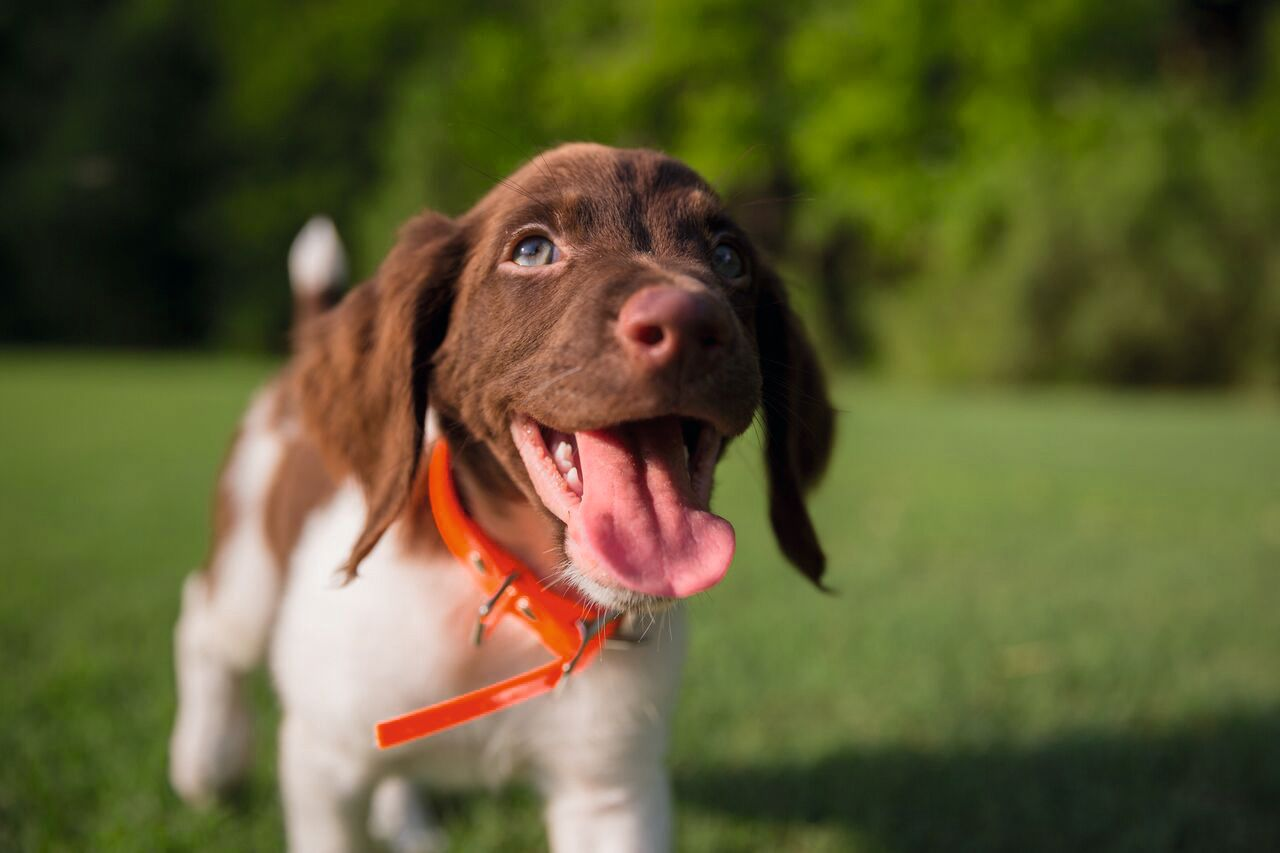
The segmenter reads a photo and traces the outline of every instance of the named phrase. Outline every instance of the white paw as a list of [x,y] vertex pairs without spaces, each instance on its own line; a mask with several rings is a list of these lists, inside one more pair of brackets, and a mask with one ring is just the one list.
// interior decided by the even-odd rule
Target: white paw
[[188,803],[197,807],[207,807],[247,775],[252,759],[252,741],[251,724],[247,709],[236,704],[220,709],[200,709],[196,711],[180,711],[170,740],[169,777],[174,790]]
[[370,834],[394,853],[443,853],[447,848],[447,836],[435,821],[415,787],[407,779],[392,777],[381,781],[373,793],[370,815]]
[[207,806],[247,774],[252,758],[252,730],[250,712],[243,692],[241,676],[206,650],[199,642],[200,613],[197,583],[190,579],[184,588],[184,612],[175,631],[175,650],[177,667],[178,709],[169,745],[169,778],[174,789],[188,804]]

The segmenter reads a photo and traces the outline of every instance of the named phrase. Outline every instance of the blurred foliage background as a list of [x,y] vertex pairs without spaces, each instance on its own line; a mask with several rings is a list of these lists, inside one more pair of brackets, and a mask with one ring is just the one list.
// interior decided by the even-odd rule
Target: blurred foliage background
[[1277,385],[1280,370],[1280,8],[1259,0],[867,0],[599,2],[330,3],[49,0],[0,10],[0,341],[262,349],[281,348],[288,308],[283,259],[292,234],[313,211],[330,211],[347,237],[358,273],[372,272],[402,219],[424,206],[459,213],[517,163],[560,140],[663,147],[703,172],[733,204],[733,211],[782,261],[830,356],[893,375],[947,381],[1040,380],[1121,384]]

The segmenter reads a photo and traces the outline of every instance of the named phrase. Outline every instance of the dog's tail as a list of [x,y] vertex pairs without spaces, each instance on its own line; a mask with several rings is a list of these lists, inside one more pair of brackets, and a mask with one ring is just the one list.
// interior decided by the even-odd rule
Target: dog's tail
[[288,268],[294,304],[293,329],[295,333],[310,321],[337,303],[347,276],[347,262],[345,250],[333,221],[328,216],[316,215],[308,221],[293,241],[288,256]]

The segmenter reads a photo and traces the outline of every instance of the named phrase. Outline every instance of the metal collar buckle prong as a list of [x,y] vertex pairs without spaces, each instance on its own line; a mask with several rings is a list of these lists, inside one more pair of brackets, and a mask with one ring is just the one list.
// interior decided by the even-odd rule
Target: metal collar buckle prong
[[562,678],[557,683],[557,687],[563,684],[566,678],[572,674],[592,640],[598,635],[612,622],[620,617],[620,613],[607,611],[593,619],[585,620],[581,619],[576,622],[582,639],[574,655],[562,664]]

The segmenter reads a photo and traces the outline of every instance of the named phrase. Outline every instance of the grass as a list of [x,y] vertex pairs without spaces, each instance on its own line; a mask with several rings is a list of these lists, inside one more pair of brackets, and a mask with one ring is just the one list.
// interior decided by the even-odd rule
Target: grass
[[[694,638],[672,756],[681,850],[1280,850],[1280,414],[1270,405],[1205,398],[904,391],[845,381],[836,388],[843,414],[837,462],[814,505],[839,596],[818,595],[779,562],[763,519],[761,466],[751,440],[740,443],[723,476],[717,504],[739,527],[740,556],[726,583],[692,603]],[[0,358],[0,534],[5,556],[0,616],[0,850],[276,850],[282,843],[270,723],[262,725],[258,764],[243,797],[211,814],[189,811],[166,789],[163,752],[173,703],[170,640],[181,575],[202,558],[210,480],[247,392],[272,369],[268,363],[203,358],[9,353]],[[442,810],[457,851],[520,850],[543,846],[536,801],[517,790],[445,800]],[[261,678],[255,693],[264,721],[275,719],[269,691]]]

